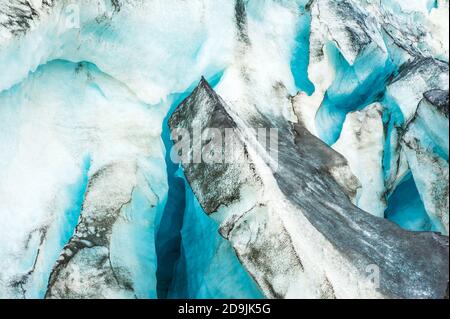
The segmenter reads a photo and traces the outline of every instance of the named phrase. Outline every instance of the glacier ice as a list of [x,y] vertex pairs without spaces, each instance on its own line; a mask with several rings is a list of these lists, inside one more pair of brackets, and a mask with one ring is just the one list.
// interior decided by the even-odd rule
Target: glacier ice
[[[157,282],[159,298],[217,298],[221,299],[232,298],[263,298],[263,294],[250,276],[242,267],[229,243],[221,237],[218,231],[218,223],[208,218],[198,202],[178,165],[170,161],[171,153],[167,151],[169,189],[168,200],[158,231],[158,235],[156,243],[158,262]],[[167,101],[170,105],[169,116],[178,105],[193,91],[189,89],[186,93],[176,94]],[[171,146],[168,116],[164,124],[163,136],[166,146]],[[220,73],[211,78],[212,85],[216,85],[220,81],[222,74]]]
[[449,234],[449,200],[448,200],[449,188],[448,147],[448,129],[448,91],[433,90],[425,93],[424,97],[420,103],[414,119],[408,125],[402,140],[402,147],[404,148],[406,156],[419,191],[420,197],[422,199],[430,218],[438,231]]
[[383,108],[378,102],[367,107],[363,110],[348,114],[341,133],[340,138],[333,146],[333,148],[348,159],[350,168],[361,183],[361,189],[356,203],[358,207],[378,217],[384,217],[386,208],[385,193],[386,192],[384,180],[383,167],[384,130],[384,126],[382,116]]
[[[446,198],[445,181],[438,181],[436,175],[439,170],[441,175],[446,177],[448,159],[443,159],[432,172],[419,169],[414,158],[402,144],[408,124],[415,115],[419,104],[426,92],[433,90],[448,90],[448,41],[445,35],[449,19],[436,20],[434,17],[448,13],[448,2],[442,1],[431,4],[421,1],[406,4],[395,1],[330,1],[312,1],[311,9],[312,20],[311,24],[309,77],[316,88],[311,96],[301,92],[294,99],[294,107],[299,118],[310,131],[332,146],[337,142],[339,149],[349,161],[355,174],[361,178],[360,169],[350,162],[356,158],[360,167],[375,167],[368,159],[364,159],[365,150],[360,151],[342,146],[351,144],[359,130],[355,129],[350,133],[348,128],[356,111],[367,112],[373,103],[382,103],[385,143],[381,150],[383,158],[381,167],[386,181],[374,182],[372,194],[379,200],[370,203],[370,210],[364,202],[365,190],[361,192],[360,207],[382,217],[382,211],[388,198],[412,169],[428,214],[433,219],[437,215],[445,215],[437,212],[435,206],[445,207]],[[439,140],[449,132],[443,127],[434,137]],[[379,140],[370,150],[375,154],[380,150]],[[436,197],[440,197],[440,203],[430,204]],[[448,234],[444,227],[437,227],[442,232]],[[418,176],[420,170],[427,180]],[[428,189],[428,196],[424,195],[424,188]],[[379,171],[370,173],[378,176]],[[415,18],[410,20],[407,15]],[[435,192],[430,195],[431,189]]]
[[[146,185],[145,179],[154,181],[155,195],[146,187],[140,191],[152,199],[149,204],[141,203],[141,211],[150,206],[163,207],[166,187],[160,167],[164,166],[163,149],[160,140],[160,129],[151,125],[155,118],[165,116],[160,110],[150,110],[130,93],[122,84],[102,73],[92,65],[84,63],[76,64],[63,61],[56,61],[43,66],[22,84],[2,94],[1,98],[2,138],[2,152],[16,155],[2,160],[2,176],[1,193],[3,217],[9,222],[2,225],[2,264],[2,269],[11,269],[12,273],[2,270],[2,279],[14,288],[11,294],[20,293],[23,289],[28,297],[42,297],[46,290],[49,272],[53,267],[65,244],[69,242],[77,226],[80,213],[83,220],[91,187],[98,188],[93,181],[105,168],[114,168],[109,179],[121,178],[126,174],[128,181],[119,193],[110,188],[111,194],[101,193],[94,196],[92,206],[100,205],[111,196],[125,203],[129,200],[128,196],[137,185]],[[128,232],[147,232],[148,228],[139,229],[139,225],[151,224],[147,217],[129,213],[133,219],[125,224],[135,224]],[[34,259],[23,258],[26,251],[36,255]],[[140,182],[137,178],[138,170],[144,176]],[[34,282],[29,291],[26,282]],[[19,283],[23,275],[26,283]],[[118,226],[122,228],[131,227],[126,225]],[[158,200],[151,198],[157,196]]]
[[[248,120],[252,123],[244,125],[245,115],[239,119],[236,114],[238,110],[224,102],[203,79],[190,97],[183,102],[171,117],[169,124],[172,128],[194,129],[220,123],[221,129],[234,128],[241,144],[245,145],[245,162],[227,163],[183,163],[184,173],[205,212],[221,223],[220,233],[230,241],[240,259],[267,296],[274,298],[385,298],[393,297],[426,298],[444,296],[447,288],[447,274],[444,268],[448,262],[446,238],[432,233],[415,233],[404,231],[388,221],[371,215],[353,206],[349,200],[358,185],[355,178],[348,179],[345,173],[349,170],[345,159],[307,131],[302,125],[274,120],[267,127],[277,126],[284,137],[279,146],[279,169],[272,168],[266,153],[253,141],[255,128],[270,119],[261,114],[252,114]],[[375,265],[383,275],[378,288],[364,274]],[[189,149],[189,155],[204,141],[195,140]],[[354,182],[353,187],[346,190],[342,187],[342,181]],[[415,269],[422,268],[422,276],[415,276]]]
[[[432,56],[438,59],[448,61],[448,42],[446,37],[440,33],[431,32],[437,23],[445,30],[446,19],[435,20],[429,15],[424,1],[414,1],[415,5],[403,5],[401,1],[352,1],[319,0],[310,2],[312,20],[311,24],[309,77],[316,88],[311,96],[300,94],[297,105],[301,119],[305,119],[308,129],[316,135],[321,136],[327,143],[332,144],[338,139],[346,113],[365,107],[381,97],[389,80],[403,63],[418,56]],[[448,2],[443,1],[432,12],[443,14],[448,10]],[[413,15],[414,19],[408,17]]]
[[[448,289],[448,0],[293,0],[289,1],[267,0],[0,0],[0,217],[0,298],[381,298],[399,297],[442,298]],[[250,164],[209,167],[173,164],[170,155],[170,127],[204,127],[209,124],[234,127],[247,151],[243,156]],[[265,152],[255,136],[259,127],[279,129],[278,149]],[[367,282],[367,271],[377,266],[383,275],[378,288]]]
[[426,211],[423,203],[421,199],[414,180],[411,173],[408,173],[395,189],[393,193],[388,198],[388,207],[386,211],[386,217],[406,229],[413,231],[420,231],[422,230],[435,231],[439,230],[433,223]]
[[186,203],[183,226],[181,232],[182,244],[181,255],[174,270],[173,279],[168,292],[170,298],[214,298],[223,299],[232,298],[255,299],[265,297],[254,281],[242,267],[231,246],[226,240],[219,235],[219,224],[207,216],[186,181]]

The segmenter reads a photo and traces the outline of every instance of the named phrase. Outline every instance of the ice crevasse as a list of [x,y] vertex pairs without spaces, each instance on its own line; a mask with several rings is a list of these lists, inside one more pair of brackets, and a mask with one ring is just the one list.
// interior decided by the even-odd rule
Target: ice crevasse
[[[393,297],[444,298],[448,290],[448,1],[338,0],[192,0],[0,0],[0,217],[0,298],[389,298]],[[177,165],[170,160],[171,139],[170,128],[205,128],[208,124],[237,130],[249,165]],[[278,128],[280,135],[277,170],[269,164],[273,161],[254,140],[258,126]],[[374,266],[382,273],[378,285],[368,282],[367,275]]]

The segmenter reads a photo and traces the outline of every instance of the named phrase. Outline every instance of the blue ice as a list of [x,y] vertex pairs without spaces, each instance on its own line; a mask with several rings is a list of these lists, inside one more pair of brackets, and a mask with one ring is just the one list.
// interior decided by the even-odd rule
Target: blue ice
[[259,288],[240,262],[229,242],[219,235],[219,225],[204,212],[186,180],[186,207],[183,226],[181,232],[182,239],[181,246],[181,257],[177,263],[172,284],[169,291],[169,298],[202,298],[237,299],[243,298],[259,299],[264,297]]
[[47,288],[47,284],[52,270],[64,246],[68,244],[73,235],[78,224],[86,191],[88,186],[88,176],[91,164],[91,160],[90,156],[85,156],[81,168],[80,176],[74,184],[68,185],[67,189],[63,190],[67,195],[69,205],[63,214],[61,214],[56,223],[49,229],[45,240],[39,249],[36,257],[40,259],[40,271],[33,273],[30,279],[29,286],[26,293],[28,298],[44,298]]
[[316,116],[316,125],[321,139],[330,145],[334,144],[339,138],[346,116],[350,112],[362,109],[366,106],[381,99],[386,89],[386,81],[396,72],[396,67],[392,64],[391,60],[386,58],[380,51],[376,49],[360,56],[353,65],[350,65],[339,51],[334,44],[328,43],[328,52],[331,52],[331,61],[336,72],[336,78],[328,90]]
[[[157,280],[158,298],[263,298],[262,294],[250,275],[243,268],[230,244],[218,234],[219,225],[210,218],[202,209],[185,178],[178,164],[172,162],[170,156],[170,150],[173,144],[170,138],[170,131],[167,122],[174,110],[195,88],[195,82],[185,93],[175,94],[171,97],[172,102],[167,116],[164,122],[162,138],[166,148],[166,159],[169,190],[167,203],[160,223],[156,241],[156,250],[158,259]],[[211,74],[208,80],[212,87],[216,86],[222,78],[223,71]]]
[[297,25],[297,32],[295,40],[296,46],[291,61],[291,68],[297,89],[311,95],[313,94],[315,89],[313,84],[308,77],[308,71],[310,51],[310,46],[311,18],[310,12],[305,10],[304,6],[300,6],[300,16]]
[[441,228],[436,223],[431,220],[426,211],[422,201],[412,174],[410,172],[397,187],[393,194],[388,199],[388,207],[386,211],[386,218],[391,221],[397,224],[404,229],[412,231],[439,231]]

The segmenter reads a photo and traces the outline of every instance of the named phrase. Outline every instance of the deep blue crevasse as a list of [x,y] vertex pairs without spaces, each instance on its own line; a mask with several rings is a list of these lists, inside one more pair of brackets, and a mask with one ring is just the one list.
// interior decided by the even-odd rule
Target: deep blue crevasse
[[[262,295],[256,285],[240,264],[231,247],[218,233],[218,225],[203,212],[199,204],[195,205],[196,199],[184,177],[180,172],[179,164],[173,163],[170,156],[170,151],[173,145],[168,124],[168,120],[179,104],[192,93],[197,83],[182,93],[172,95],[170,109],[164,121],[162,137],[166,150],[166,161],[169,190],[167,204],[164,211],[156,238],[156,250],[158,262],[157,273],[157,288],[158,298],[194,298],[199,296],[221,298],[245,297],[261,298]],[[220,265],[216,263],[218,277],[223,277],[223,273],[230,272],[230,277],[239,278],[240,286],[236,290],[236,295],[231,295],[227,287],[221,287],[224,278],[208,281],[208,284],[202,283],[202,277],[206,270],[204,268],[214,257],[217,247],[223,250],[222,256],[226,257]],[[193,246],[191,235],[196,232],[201,232],[206,239],[195,238],[195,242],[202,247],[199,254],[193,254],[182,247]],[[219,83],[223,75],[223,71],[207,79],[213,88]],[[230,286],[237,285],[236,281],[230,280]],[[209,269],[213,274],[215,269]],[[197,241],[204,241],[202,244]]]
[[386,211],[386,218],[391,221],[397,224],[403,228],[412,231],[440,231],[439,227],[432,222],[425,209],[412,174],[408,173],[392,194],[388,199],[388,207]]
[[291,61],[291,68],[297,89],[304,92],[309,95],[313,94],[315,89],[313,84],[308,77],[308,71],[310,52],[310,43],[311,21],[311,14],[302,4],[299,8],[300,17],[297,25],[297,32],[295,40],[296,45],[294,51]]
[[65,210],[64,214],[61,215],[56,225],[49,230],[47,234],[47,239],[43,244],[44,246],[40,248],[45,259],[43,263],[44,265],[44,271],[41,275],[45,277],[45,285],[34,285],[28,289],[27,294],[32,298],[42,298],[46,295],[47,288],[46,284],[50,276],[53,267],[61,251],[66,244],[68,244],[74,234],[80,218],[85,197],[89,182],[89,172],[91,165],[91,156],[86,156],[83,160],[81,167],[81,172],[76,182],[68,186],[63,192],[66,192],[69,205]]
[[379,101],[383,98],[388,80],[397,72],[397,68],[391,60],[381,56],[379,50],[375,50],[359,57],[353,65],[349,64],[334,44],[330,43],[327,46],[330,53],[330,59],[336,72],[336,78],[328,90],[316,116],[316,126],[320,136],[327,144],[332,145],[337,141],[341,133],[347,114],[354,111],[360,110],[373,103]]

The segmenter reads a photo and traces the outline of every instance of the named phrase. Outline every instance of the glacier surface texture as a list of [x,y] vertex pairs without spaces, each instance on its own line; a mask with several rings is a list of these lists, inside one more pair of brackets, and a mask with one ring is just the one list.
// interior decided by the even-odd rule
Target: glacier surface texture
[[[449,298],[449,0],[0,0],[0,299],[48,299],[285,298]],[[187,144],[179,132],[188,132]],[[233,147],[227,147],[231,131]]]

